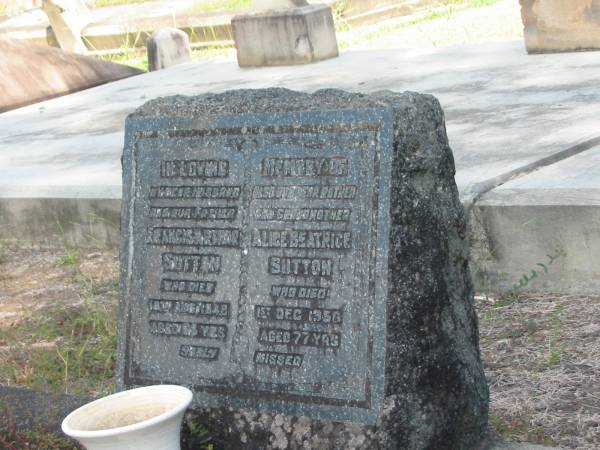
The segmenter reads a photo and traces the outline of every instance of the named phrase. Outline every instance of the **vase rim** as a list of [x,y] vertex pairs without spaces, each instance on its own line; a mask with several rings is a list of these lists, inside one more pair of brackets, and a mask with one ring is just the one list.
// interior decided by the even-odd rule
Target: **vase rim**
[[[101,398],[85,404],[73,411],[64,418],[62,422],[61,427],[64,433],[73,438],[97,438],[108,437],[122,434],[137,431],[167,420],[179,414],[187,409],[193,398],[193,394],[191,390],[183,386],[165,384],[163,385],[153,385],[136,388],[115,393]],[[127,425],[99,430],[83,430],[72,428],[69,424],[70,420],[75,416],[79,414],[85,413],[85,410],[94,405],[109,402],[118,398],[126,396],[133,392],[142,393],[146,391],[150,392],[159,390],[174,391],[184,394],[182,399],[178,401],[176,406],[163,413],[138,422]]]

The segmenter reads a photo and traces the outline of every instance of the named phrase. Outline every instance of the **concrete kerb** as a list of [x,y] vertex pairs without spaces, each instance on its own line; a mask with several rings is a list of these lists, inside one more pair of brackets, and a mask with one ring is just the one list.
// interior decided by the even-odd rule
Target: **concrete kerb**
[[600,242],[598,230],[600,226],[600,191],[597,180],[600,167],[600,146],[596,146],[518,178],[513,179],[482,195],[471,210],[470,219],[472,243],[471,248],[474,273],[481,290],[494,291],[511,290],[584,293],[597,292],[600,287],[598,272],[600,265]]
[[600,136],[592,138],[576,144],[564,150],[557,152],[526,165],[494,177],[485,181],[476,183],[468,187],[461,197],[462,202],[468,214],[471,209],[483,195],[504,184],[514,179],[525,176],[535,171],[586,151],[600,145]]
[[600,223],[600,189],[556,188],[548,176],[548,185],[541,189],[500,189],[515,180],[528,180],[528,175],[576,156],[598,148],[600,144],[600,136],[584,141],[527,165],[472,186],[461,199],[466,211],[471,239],[471,251],[472,271],[477,289],[484,292],[529,291],[564,292],[596,292],[600,287],[596,267],[600,267],[600,240],[586,238],[594,235]]
[[118,247],[120,240],[120,221],[121,199],[53,198],[24,198],[12,199],[0,198],[0,223],[2,227],[0,234],[0,239],[13,243],[26,246],[31,245],[42,248],[73,247],[104,247],[113,248]]

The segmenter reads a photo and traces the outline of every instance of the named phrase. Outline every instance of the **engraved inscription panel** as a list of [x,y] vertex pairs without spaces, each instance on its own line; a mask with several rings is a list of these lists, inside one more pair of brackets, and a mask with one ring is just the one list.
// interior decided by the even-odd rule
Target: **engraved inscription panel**
[[237,116],[232,126],[206,130],[143,124],[130,142],[131,160],[131,197],[126,208],[129,219],[127,257],[133,273],[125,282],[128,313],[124,380],[128,386],[168,381],[193,387],[198,405],[244,407],[343,420],[373,421],[381,407],[385,345],[385,294],[386,290],[391,121],[385,110],[354,113],[333,112],[317,121],[308,114],[300,124],[278,116],[272,125],[252,126],[253,117]]

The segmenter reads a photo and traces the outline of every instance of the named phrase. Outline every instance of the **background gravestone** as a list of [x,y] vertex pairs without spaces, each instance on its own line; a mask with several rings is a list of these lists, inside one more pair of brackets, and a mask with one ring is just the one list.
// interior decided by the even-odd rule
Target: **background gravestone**
[[124,190],[119,376],[121,388],[166,381],[190,386],[195,392],[195,405],[201,420],[208,422],[219,448],[252,449],[472,449],[482,444],[487,426],[488,394],[479,354],[477,326],[465,244],[465,222],[454,179],[454,165],[439,104],[432,96],[383,92],[368,96],[332,90],[306,94],[278,88],[189,97],[172,97],[149,102],[128,118],[123,162]]
[[571,0],[567,2],[560,0],[520,0],[522,21],[524,26],[524,38],[528,53],[536,53],[583,50],[600,50],[600,0]]
[[[233,17],[231,23],[239,67],[305,64],[335,57],[339,55],[332,11],[330,6],[323,4],[307,4],[301,0],[285,1],[273,1],[264,1],[257,5],[258,11]],[[289,7],[291,3],[298,7]]]
[[146,42],[147,49],[148,67],[150,71],[160,70],[175,65],[191,61],[191,53],[189,39],[188,35],[184,31],[174,28],[167,27],[155,30],[152,35]]

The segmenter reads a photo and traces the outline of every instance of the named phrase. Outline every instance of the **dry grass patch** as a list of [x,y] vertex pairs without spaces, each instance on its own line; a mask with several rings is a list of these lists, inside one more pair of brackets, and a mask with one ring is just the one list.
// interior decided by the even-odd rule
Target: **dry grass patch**
[[75,250],[55,251],[35,251],[20,250],[7,253],[7,258],[0,265],[0,384],[19,385],[38,389],[95,396],[104,395],[112,390],[117,338],[116,329],[116,308],[118,296],[118,267],[116,252],[98,252],[82,254]]
[[[491,424],[504,438],[581,450],[600,449],[600,296],[550,295],[523,295],[516,298],[494,299],[479,297],[476,302],[479,316],[482,354],[491,393]],[[26,386],[65,392],[101,395],[112,388],[116,347],[116,306],[118,302],[118,259],[116,250],[91,252],[69,250],[51,251],[16,250],[5,246],[0,261],[0,383]]]
[[480,319],[480,334],[482,353],[491,394],[491,423],[503,437],[521,441],[557,445],[563,448],[590,450],[600,448],[600,296],[554,295],[528,295],[507,301],[479,298],[477,302]]

